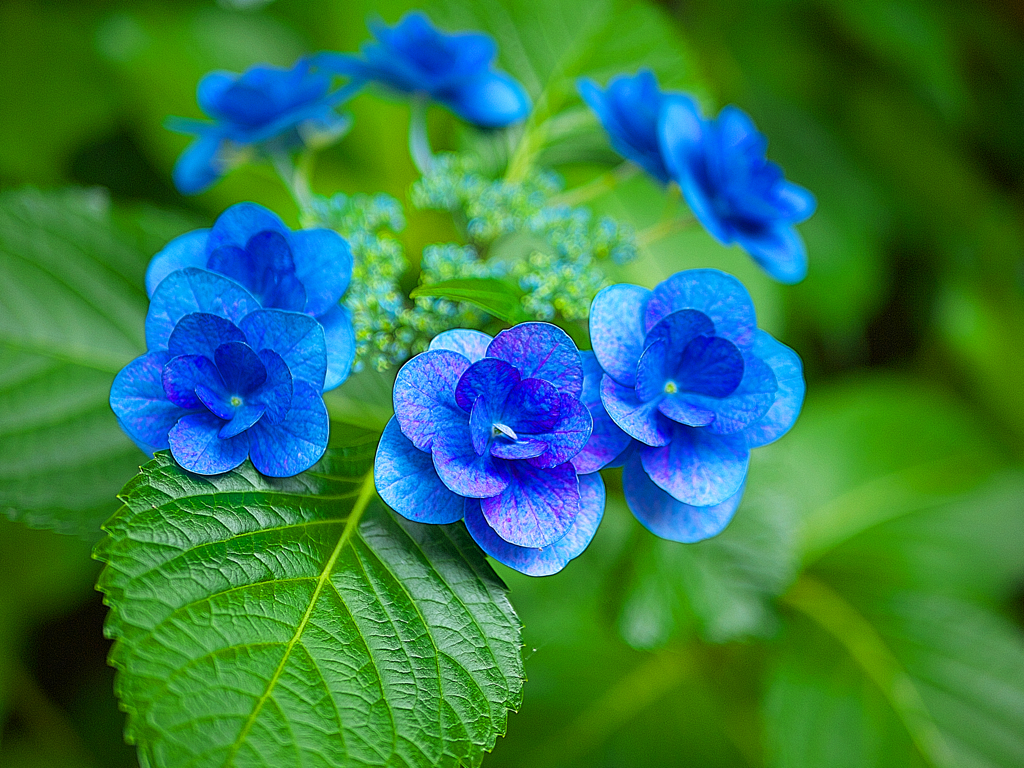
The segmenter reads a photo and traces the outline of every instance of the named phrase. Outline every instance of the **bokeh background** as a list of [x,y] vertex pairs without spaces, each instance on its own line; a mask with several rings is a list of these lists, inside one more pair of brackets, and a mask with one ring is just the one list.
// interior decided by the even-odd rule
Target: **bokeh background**
[[[594,45],[616,47],[626,36],[667,85],[693,89],[710,111],[732,102],[749,112],[770,140],[769,155],[819,198],[818,212],[802,228],[811,258],[808,278],[792,289],[772,284],[737,249],[723,249],[695,229],[660,240],[624,269],[621,278],[650,285],[683,267],[715,266],[740,275],[755,297],[762,326],[799,351],[805,362],[809,394],[802,419],[782,442],[755,453],[746,499],[726,534],[690,547],[656,541],[614,500],[589,551],[559,576],[535,580],[502,570],[526,629],[526,701],[485,766],[1024,766],[1024,199],[1024,9],[1013,0],[667,0],[649,10],[627,7]],[[105,187],[117,209],[143,221],[149,211],[172,210],[138,238],[154,252],[163,236],[206,224],[233,201],[255,199],[296,222],[294,207],[267,168],[242,169],[198,198],[182,198],[171,185],[170,168],[187,141],[161,127],[167,114],[195,116],[194,83],[210,69],[240,70],[261,60],[286,65],[308,50],[354,50],[367,36],[364,20],[375,13],[392,23],[411,3],[361,0],[1,1],[0,6],[0,188]],[[134,750],[124,744],[101,627],[106,610],[93,587],[99,567],[89,556],[99,531],[63,535],[0,519],[0,764],[6,768],[125,768],[136,764]],[[503,64],[536,94],[545,71],[578,55],[573,42],[611,4],[586,0],[449,2],[425,5],[441,25],[497,29]],[[315,191],[385,191],[403,200],[415,174],[405,149],[408,106],[363,96],[353,103],[354,130],[318,164]],[[644,227],[664,205],[655,186],[639,176],[593,203],[597,209]],[[611,154],[599,143],[583,154],[552,148],[545,157],[573,185],[610,166]],[[413,258],[425,242],[452,238],[452,226],[437,214],[411,212],[404,240]],[[438,147],[454,149],[473,141],[444,111],[431,111],[431,132]],[[653,14],[659,34],[630,27]]]

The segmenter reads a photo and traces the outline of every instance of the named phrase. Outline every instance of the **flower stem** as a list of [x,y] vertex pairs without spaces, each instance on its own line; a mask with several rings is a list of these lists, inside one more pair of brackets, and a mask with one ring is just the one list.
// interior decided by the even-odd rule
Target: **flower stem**
[[564,205],[575,206],[600,196],[612,190],[621,183],[631,178],[639,172],[640,168],[631,162],[627,161],[614,168],[598,176],[585,184],[552,197],[549,202],[553,205]]
[[306,150],[299,155],[298,165],[294,164],[289,155],[283,152],[275,152],[270,155],[271,163],[298,207],[302,215],[306,215],[310,209],[312,197],[310,182],[314,159],[314,153],[310,150]]
[[680,216],[660,221],[638,232],[635,239],[639,248],[647,247],[669,235],[687,228],[697,221],[693,216]]
[[422,94],[416,94],[412,98],[409,133],[409,151],[414,164],[420,174],[426,174],[432,167],[434,158],[430,143],[427,129],[426,118],[427,97]]

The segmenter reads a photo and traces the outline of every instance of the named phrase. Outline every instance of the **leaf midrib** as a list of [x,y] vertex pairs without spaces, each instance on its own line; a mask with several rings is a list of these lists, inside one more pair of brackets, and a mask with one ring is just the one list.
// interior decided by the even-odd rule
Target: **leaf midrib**
[[267,686],[228,752],[223,765],[227,768],[232,764],[237,753],[246,739],[284,670],[290,658],[292,651],[300,639],[308,623],[321,594],[328,583],[340,554],[358,527],[359,523],[375,492],[373,473],[369,471],[364,480],[359,495],[336,545],[321,571],[312,595],[293,636],[285,648],[281,661],[268,682]]

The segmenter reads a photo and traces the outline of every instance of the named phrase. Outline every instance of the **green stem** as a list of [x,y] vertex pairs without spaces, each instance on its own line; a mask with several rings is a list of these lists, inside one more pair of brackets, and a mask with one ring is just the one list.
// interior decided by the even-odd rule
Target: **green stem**
[[421,94],[417,94],[412,98],[408,141],[410,154],[414,164],[421,175],[428,173],[433,164],[434,157],[430,144],[426,121],[427,97]]
[[300,154],[298,167],[294,164],[289,156],[282,152],[276,152],[269,155],[272,165],[299,209],[303,216],[309,212],[311,206],[312,194],[310,186],[310,178],[313,161],[313,152],[308,150]]
[[696,222],[695,218],[691,216],[680,216],[660,221],[638,232],[636,236],[637,247],[645,248],[671,234],[684,230]]
[[639,167],[632,163],[627,161],[582,185],[552,197],[548,204],[575,206],[596,198],[610,191],[639,172]]
[[870,622],[825,583],[805,573],[783,598],[784,602],[803,613],[835,638],[880,690],[904,725],[918,751],[927,763],[938,768],[952,768],[955,763],[943,736],[936,725],[912,677],[906,672],[897,658]]

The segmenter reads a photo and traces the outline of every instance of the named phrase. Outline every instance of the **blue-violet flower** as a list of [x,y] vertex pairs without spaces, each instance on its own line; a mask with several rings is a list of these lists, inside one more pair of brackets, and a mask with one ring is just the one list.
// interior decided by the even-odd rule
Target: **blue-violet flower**
[[437,335],[427,351],[408,361],[397,374],[393,396],[395,411],[382,436],[374,463],[377,492],[391,507],[410,520],[427,523],[451,523],[464,519],[470,533],[489,556],[529,575],[545,575],[559,571],[586,548],[597,529],[604,510],[604,486],[596,470],[599,463],[584,450],[592,434],[592,416],[580,399],[584,386],[583,357],[564,331],[547,323],[524,323],[491,337],[478,331],[454,330]]
[[218,71],[207,74],[198,84],[197,97],[200,108],[213,122],[172,117],[168,124],[171,129],[197,136],[196,140],[179,157],[173,173],[175,185],[183,194],[197,194],[214,183],[253,148],[283,151],[300,144],[322,145],[337,138],[347,130],[350,121],[336,112],[336,108],[359,89],[349,86],[332,89],[333,74],[314,67],[308,59],[300,59],[289,70],[259,64],[240,74]]
[[508,74],[493,67],[498,50],[492,37],[480,32],[445,33],[434,26],[423,12],[409,12],[391,27],[379,22],[371,22],[369,26],[377,41],[362,45],[361,55],[322,52],[317,58],[318,65],[350,77],[355,81],[375,81],[399,93],[425,96],[447,107],[458,116],[475,125],[490,128],[499,128],[524,119],[531,109],[531,102],[523,86]]
[[746,479],[750,449],[771,443],[790,429],[799,414],[805,391],[801,362],[796,353],[756,327],[755,309],[748,293],[739,280],[715,269],[681,271],[650,290],[626,283],[608,287],[596,296],[590,314],[590,331],[596,358],[604,372],[600,397],[610,419],[634,440],[620,461],[625,460],[623,483],[627,503],[637,518],[657,536],[690,543],[718,534],[728,524],[740,501]]
[[127,365],[114,379],[109,402],[123,430],[147,453],[169,448],[175,461],[187,470],[206,475],[230,471],[249,457],[258,471],[269,476],[292,476],[312,466],[323,454],[328,440],[328,416],[321,394],[327,362],[323,328],[307,314],[262,308],[241,286],[221,276],[189,268],[170,275],[156,291],[147,320],[148,352]]
[[147,293],[153,298],[166,277],[182,269],[196,269],[225,276],[242,286],[260,306],[305,313],[314,317],[323,327],[326,339],[328,366],[324,391],[335,388],[347,378],[355,356],[355,338],[350,313],[339,301],[349,284],[353,264],[349,246],[341,236],[329,229],[290,230],[274,213],[254,203],[239,203],[225,210],[211,228],[191,231],[174,239],[151,260],[146,276]]

